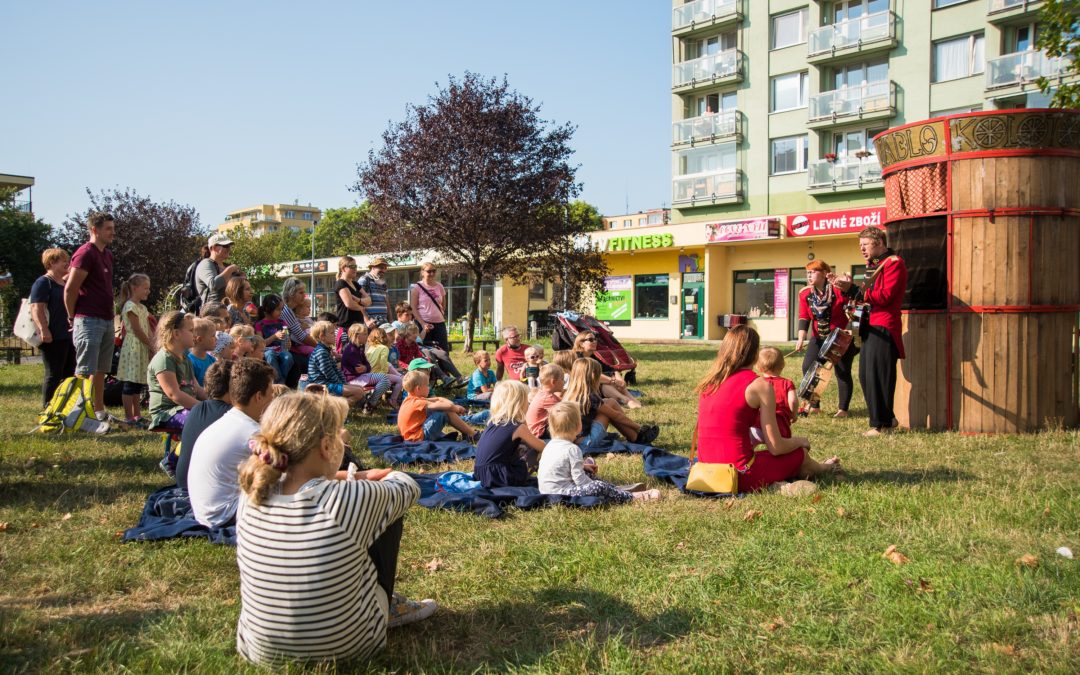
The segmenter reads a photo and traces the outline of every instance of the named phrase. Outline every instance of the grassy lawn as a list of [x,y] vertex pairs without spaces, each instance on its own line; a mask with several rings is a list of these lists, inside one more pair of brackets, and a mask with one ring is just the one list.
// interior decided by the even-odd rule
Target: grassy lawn
[[[561,509],[511,513],[501,521],[415,508],[407,517],[398,588],[409,596],[435,598],[442,608],[431,620],[390,632],[388,649],[368,667],[374,670],[421,671],[527,670],[532,671],[1080,671],[1080,563],[1054,553],[1062,545],[1080,554],[1080,438],[1075,431],[1025,436],[968,437],[952,434],[904,433],[872,441],[861,438],[866,414],[857,390],[850,420],[815,417],[796,424],[796,433],[811,436],[816,456],[841,455],[849,472],[810,498],[790,499],[773,493],[726,501],[693,500],[665,487],[661,502],[588,511]],[[38,408],[40,365],[0,368],[0,549],[0,671],[243,671],[234,647],[239,601],[234,551],[199,540],[120,545],[116,535],[136,522],[146,495],[168,482],[157,467],[161,443],[147,433],[115,433],[104,438],[28,436]],[[715,351],[707,347],[633,346],[648,404],[633,416],[662,426],[659,446],[686,454],[696,410],[690,390]],[[600,458],[601,476],[620,483],[643,480],[640,457]],[[386,429],[370,419],[350,423],[355,438]],[[910,562],[895,565],[881,554],[893,544]],[[1032,566],[1016,563],[1024,555],[1036,556]],[[798,364],[789,360],[788,375],[795,380]],[[825,406],[835,410],[835,385]]]

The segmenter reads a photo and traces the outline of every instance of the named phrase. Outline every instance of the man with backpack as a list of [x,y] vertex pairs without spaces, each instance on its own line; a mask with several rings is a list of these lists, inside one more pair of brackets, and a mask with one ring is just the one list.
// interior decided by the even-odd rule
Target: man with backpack
[[242,273],[239,267],[225,264],[230,255],[233,241],[223,234],[213,234],[208,241],[210,255],[199,262],[195,272],[195,285],[197,294],[202,304],[209,302],[220,302],[224,299],[226,286],[231,278]]
[[210,256],[210,249],[208,245],[203,245],[200,250],[199,257],[189,265],[185,272],[183,284],[179,290],[178,298],[181,309],[187,313],[198,315],[202,302],[197,290],[196,275],[199,264]]

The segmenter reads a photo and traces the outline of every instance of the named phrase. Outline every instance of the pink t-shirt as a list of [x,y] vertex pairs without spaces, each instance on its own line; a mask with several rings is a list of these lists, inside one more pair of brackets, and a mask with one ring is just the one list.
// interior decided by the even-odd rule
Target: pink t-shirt
[[[423,322],[435,324],[446,322],[440,305],[445,303],[445,296],[446,292],[444,286],[440,283],[430,286],[417,282],[417,296],[416,309],[417,317]],[[437,304],[431,296],[438,300]]]
[[546,432],[548,412],[551,407],[558,403],[561,399],[557,395],[542,389],[536,393],[529,406],[526,415],[526,422],[531,432],[539,438]]

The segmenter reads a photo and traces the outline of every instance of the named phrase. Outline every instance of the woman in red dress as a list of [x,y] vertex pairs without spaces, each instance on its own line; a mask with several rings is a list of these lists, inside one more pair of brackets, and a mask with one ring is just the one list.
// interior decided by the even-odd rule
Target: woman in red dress
[[[739,473],[739,492],[753,492],[776,482],[798,478],[810,478],[839,470],[840,462],[836,456],[819,463],[809,456],[810,441],[804,437],[783,438],[777,425],[775,395],[772,387],[752,370],[757,358],[760,341],[757,332],[746,326],[738,326],[728,332],[709,371],[696,388],[699,398],[697,451],[699,460],[708,463],[731,463]],[[754,453],[749,429],[756,425],[759,415],[767,449]]]
[[[827,277],[832,271],[829,265],[820,260],[814,260],[806,265],[808,286],[799,292],[799,329],[795,350],[800,351],[806,346],[802,367],[804,376],[815,362],[822,345],[834,328],[846,329],[849,322],[845,309],[846,300],[843,294],[827,281]],[[834,364],[839,396],[838,410],[833,417],[840,418],[847,417],[853,390],[852,364],[858,349],[852,344],[838,363]],[[813,413],[820,412],[820,403],[814,403],[804,410]],[[812,331],[808,341],[807,336],[808,330]]]

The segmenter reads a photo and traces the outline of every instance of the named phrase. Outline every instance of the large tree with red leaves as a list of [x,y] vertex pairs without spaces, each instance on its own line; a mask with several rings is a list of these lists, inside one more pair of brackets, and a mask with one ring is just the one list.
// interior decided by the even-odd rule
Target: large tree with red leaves
[[423,105],[410,106],[403,121],[392,123],[382,136],[383,147],[370,152],[367,161],[358,167],[358,180],[352,188],[368,200],[374,242],[388,252],[424,249],[436,251],[441,263],[472,272],[473,284],[467,319],[465,351],[471,350],[482,281],[502,276],[523,283],[545,266],[542,262],[586,230],[587,225],[570,215],[569,203],[582,189],[575,179],[576,166],[570,164],[573,125],[552,123],[539,118],[540,108],[528,98],[510,88],[507,82],[468,73],[461,79],[453,78]]

